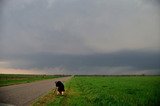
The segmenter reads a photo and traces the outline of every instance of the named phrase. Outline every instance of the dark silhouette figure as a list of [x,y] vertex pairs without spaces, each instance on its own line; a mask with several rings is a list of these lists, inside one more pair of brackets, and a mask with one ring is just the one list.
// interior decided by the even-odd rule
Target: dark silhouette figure
[[60,81],[55,81],[56,86],[58,91],[57,94],[58,95],[59,94],[63,95],[65,90],[64,88],[64,84]]

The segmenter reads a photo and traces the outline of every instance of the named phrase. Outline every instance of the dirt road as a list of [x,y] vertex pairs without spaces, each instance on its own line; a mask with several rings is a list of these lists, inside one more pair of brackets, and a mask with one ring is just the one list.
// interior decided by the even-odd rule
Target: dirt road
[[31,83],[15,85],[10,86],[0,87],[0,101],[0,105],[2,105],[1,103],[3,103],[19,106],[27,106],[33,101],[40,96],[46,93],[50,90],[54,88],[55,88],[55,84],[54,82],[58,80],[59,80],[64,82],[71,78],[72,77],[65,77],[61,78],[57,78],[49,80],[39,81]]

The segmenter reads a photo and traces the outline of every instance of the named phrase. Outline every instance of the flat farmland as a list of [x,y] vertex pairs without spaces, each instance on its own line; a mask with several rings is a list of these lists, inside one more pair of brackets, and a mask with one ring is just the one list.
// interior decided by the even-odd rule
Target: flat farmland
[[51,79],[55,78],[62,77],[62,76],[55,75],[57,76],[53,75],[31,75],[17,74],[0,74],[0,87],[5,86],[19,84],[24,83],[28,83],[41,80]]
[[111,106],[115,105],[116,106],[146,106],[144,105],[151,106],[158,106],[160,103],[160,76],[75,76],[65,84],[66,88],[66,94],[63,96],[56,96],[55,94],[55,98],[51,101],[46,104],[46,105],[51,106],[55,105],[58,106],[106,106],[112,105]]

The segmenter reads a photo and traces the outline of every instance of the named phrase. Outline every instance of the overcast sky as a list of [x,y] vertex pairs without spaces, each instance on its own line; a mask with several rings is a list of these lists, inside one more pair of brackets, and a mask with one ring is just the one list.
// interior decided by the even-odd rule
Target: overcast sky
[[[38,73],[57,74],[144,74],[160,74],[160,0],[0,0],[0,69],[1,67],[0,73],[4,73],[6,69],[11,69],[34,70]],[[9,70],[9,73],[14,73],[14,70]]]

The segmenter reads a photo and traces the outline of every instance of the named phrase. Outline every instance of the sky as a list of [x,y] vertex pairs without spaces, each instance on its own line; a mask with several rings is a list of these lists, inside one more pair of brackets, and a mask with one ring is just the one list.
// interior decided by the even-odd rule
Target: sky
[[139,74],[160,74],[160,8],[160,0],[0,0],[0,69],[0,73],[16,73],[47,74],[105,74],[110,75]]

